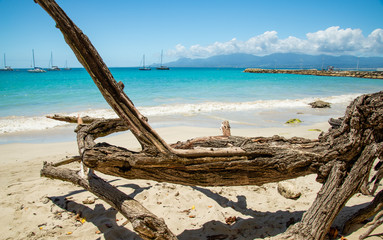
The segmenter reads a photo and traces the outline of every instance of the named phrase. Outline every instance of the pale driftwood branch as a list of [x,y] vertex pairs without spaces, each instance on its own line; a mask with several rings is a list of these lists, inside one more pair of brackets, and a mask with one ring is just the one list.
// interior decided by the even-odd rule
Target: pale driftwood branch
[[[67,116],[55,114],[56,115],[50,116],[46,116],[47,118],[55,120],[62,121],[70,123],[78,123],[78,117],[71,116]],[[82,123],[87,124],[88,124],[94,121],[99,120],[101,119],[99,118],[93,118],[88,116],[84,116],[83,118],[82,116]]]
[[346,221],[343,227],[343,233],[345,234],[349,234],[351,229],[355,224],[359,224],[375,215],[380,211],[383,209],[383,190],[381,190],[375,197],[371,203],[367,206],[366,207],[361,209],[352,216],[351,216],[349,220]]
[[132,223],[134,230],[144,239],[177,239],[173,233],[168,229],[163,219],[160,219],[146,209],[141,204],[94,174],[90,175],[86,178],[80,177],[77,171],[69,170],[71,169],[53,167],[52,165],[45,163],[43,168],[41,171],[41,176],[70,182],[74,184],[82,187],[105,201],[117,210]]
[[365,225],[372,225],[364,234],[360,235],[359,239],[362,240],[368,237],[372,232],[373,231],[379,226],[383,223],[383,210],[376,215],[371,223]]
[[64,165],[65,165],[75,162],[81,162],[82,158],[79,156],[73,156],[73,157],[66,159],[53,163],[52,162],[52,166],[57,167]]

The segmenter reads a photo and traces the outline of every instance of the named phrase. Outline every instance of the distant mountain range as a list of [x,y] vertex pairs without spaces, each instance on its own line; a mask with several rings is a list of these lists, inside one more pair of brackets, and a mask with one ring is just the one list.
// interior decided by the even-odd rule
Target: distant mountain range
[[277,53],[265,56],[257,56],[249,54],[242,54],[220,55],[202,59],[198,59],[182,58],[173,62],[166,63],[167,66],[172,67],[218,67],[225,68],[223,67],[240,68],[284,68],[325,69],[329,66],[334,66],[335,69],[354,69],[359,68],[360,70],[367,69],[383,68],[383,57],[359,57],[346,55],[344,56],[318,55],[311,55],[288,53]]

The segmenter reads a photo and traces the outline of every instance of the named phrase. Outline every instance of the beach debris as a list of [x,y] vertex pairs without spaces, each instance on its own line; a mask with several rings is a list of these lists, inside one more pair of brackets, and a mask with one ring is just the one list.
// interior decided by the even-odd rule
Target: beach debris
[[308,131],[313,131],[322,132],[322,130],[318,129],[308,129]]
[[237,221],[238,220],[236,216],[232,216],[225,218],[225,220],[226,224],[231,225]]
[[127,220],[120,225],[123,226],[124,226],[129,223],[129,220]]
[[195,210],[195,205],[192,205],[191,210]]
[[302,122],[301,120],[297,118],[292,118],[294,119],[289,119],[288,122],[287,120],[285,124],[298,124]]
[[191,210],[189,209],[185,209],[187,210],[183,210],[182,213],[190,214]]
[[294,200],[298,199],[301,195],[301,193],[293,183],[286,181],[282,182],[279,182],[277,188],[279,194],[288,199],[292,199]]
[[330,108],[331,106],[332,105],[328,102],[322,101],[323,100],[319,100],[315,101],[308,104],[313,108]]
[[41,231],[43,228],[43,227],[47,226],[47,223],[41,223],[43,224],[39,224],[38,226]]
[[334,239],[338,238],[338,234],[339,232],[337,228],[333,227],[331,227],[328,233],[329,239],[332,240],[330,239]]
[[74,232],[70,232],[70,231],[66,233],[66,235],[70,235]]
[[85,204],[91,204],[95,203],[95,198],[93,197],[87,197],[87,199],[83,200],[82,203]]
[[79,214],[76,214],[75,219],[76,221],[82,223],[80,224],[84,224],[86,222],[86,218],[82,217],[81,218],[81,213],[77,213]]
[[190,215],[187,217],[191,218],[195,218],[197,216],[195,215]]
[[101,234],[101,231],[100,230],[96,230],[95,233],[97,234]]

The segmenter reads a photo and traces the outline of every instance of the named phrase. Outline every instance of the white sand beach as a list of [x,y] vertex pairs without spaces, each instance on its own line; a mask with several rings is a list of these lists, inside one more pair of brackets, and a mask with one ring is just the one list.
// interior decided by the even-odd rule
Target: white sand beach
[[[69,156],[77,155],[77,146],[75,140],[71,142],[36,144],[6,144],[0,145],[1,158],[0,163],[1,168],[0,181],[1,190],[0,213],[0,225],[1,239],[140,239],[123,216],[103,201],[96,198],[94,203],[86,204],[82,202],[88,198],[95,198],[92,194],[70,183],[40,177],[39,172],[44,161],[51,162],[61,160]],[[128,180],[97,173],[141,203],[150,211],[164,219],[169,228],[181,239],[260,239],[279,234],[285,231],[288,225],[298,221],[314,200],[321,185],[315,181],[315,174],[290,180],[302,194],[297,200],[286,199],[277,192],[277,182],[261,186],[215,187],[194,187],[143,180]],[[320,132],[311,130],[316,128],[326,132],[329,127],[327,122],[310,126],[298,126],[286,128],[232,129],[232,135],[251,136],[271,136],[276,134],[288,137],[297,136],[316,139]],[[180,140],[186,140],[194,137],[220,135],[219,128],[170,127],[155,129],[169,144]],[[372,199],[357,193],[342,211],[334,224],[338,224]],[[134,149],[139,147],[135,139],[128,133],[98,140]],[[345,238],[355,239],[368,229],[362,228]],[[236,217],[237,221],[229,226],[224,220],[230,217]],[[374,233],[382,233],[383,229],[379,227]],[[376,235],[367,239],[382,239]],[[75,163],[71,167],[79,167]]]

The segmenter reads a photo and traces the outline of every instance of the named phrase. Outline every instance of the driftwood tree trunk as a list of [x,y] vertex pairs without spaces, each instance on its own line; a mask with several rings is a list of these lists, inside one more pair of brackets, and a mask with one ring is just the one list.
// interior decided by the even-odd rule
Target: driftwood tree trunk
[[61,180],[71,182],[82,187],[91,192],[108,203],[114,208],[123,214],[132,224],[134,230],[144,239],[177,239],[173,233],[168,229],[164,221],[156,216],[145,208],[138,202],[100,178],[95,175],[90,176],[86,179],[81,177],[77,172],[69,169],[57,168],[49,164],[45,163],[40,175],[50,178],[60,179]]
[[375,197],[373,201],[367,206],[366,207],[361,209],[357,212],[347,221],[345,223],[343,227],[343,232],[347,234],[351,232],[350,231],[353,225],[362,223],[364,221],[372,217],[376,214],[383,209],[383,190],[381,190]]
[[[326,134],[322,134],[317,140],[298,138],[287,139],[277,136],[267,138],[263,137],[248,138],[231,136],[227,133],[222,136],[200,138],[169,145],[151,128],[146,119],[135,107],[123,90],[123,84],[115,81],[109,70],[89,40],[53,0],[34,0],[47,11],[63,34],[66,41],[92,78],[106,100],[118,115],[120,119],[95,121],[87,125],[79,125],[77,131],[79,151],[81,160],[87,167],[108,174],[131,179],[147,179],[189,185],[211,186],[256,185],[290,179],[313,173],[319,174],[317,180],[324,184],[315,201],[299,223],[290,227],[280,238],[291,239],[323,239],[335,217],[347,201],[360,187],[371,168],[372,163],[376,157],[382,156],[383,128],[383,92],[358,97],[347,109],[345,116],[338,127],[331,128]],[[62,170],[46,163],[42,171],[42,175],[73,182],[80,185],[99,196],[121,211],[127,218],[137,222],[136,230],[144,239],[175,239],[174,235],[167,229],[166,225],[153,215],[149,218],[135,216],[141,206],[125,196],[117,197],[106,192],[116,190],[111,186],[106,186],[106,191],[99,192],[93,186],[101,181],[90,171],[87,177],[73,180],[73,171],[67,177],[63,177],[67,170]],[[113,132],[130,129],[142,146],[142,151],[137,152],[104,143],[95,144],[93,139]]]

